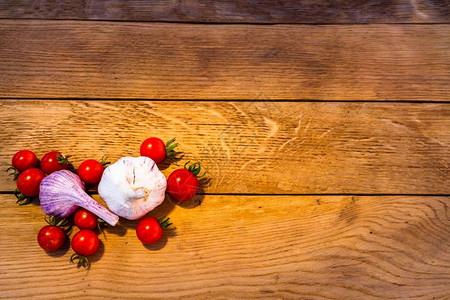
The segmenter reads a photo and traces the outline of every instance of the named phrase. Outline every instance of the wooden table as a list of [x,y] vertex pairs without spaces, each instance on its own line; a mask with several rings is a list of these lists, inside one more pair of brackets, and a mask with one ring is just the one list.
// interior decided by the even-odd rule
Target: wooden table
[[[140,142],[153,135],[166,140],[176,136],[186,160],[200,161],[209,175],[194,200],[179,204],[168,198],[149,216],[169,215],[177,229],[152,246],[143,246],[135,236],[136,221],[123,220],[100,236],[102,242],[88,272],[69,263],[72,252],[68,242],[55,254],[46,254],[35,241],[38,230],[45,225],[39,204],[18,207],[12,194],[16,184],[4,173],[0,178],[0,230],[0,298],[56,298],[166,298],[218,299],[241,298],[319,299],[450,299],[450,221],[449,217],[450,171],[450,4],[447,0],[342,1],[236,1],[191,0],[187,1],[32,1],[0,1],[0,169],[5,170],[16,150],[31,149],[40,157],[52,149],[72,154],[75,168],[86,158],[138,156]],[[166,162],[160,166],[166,177],[177,167]]]

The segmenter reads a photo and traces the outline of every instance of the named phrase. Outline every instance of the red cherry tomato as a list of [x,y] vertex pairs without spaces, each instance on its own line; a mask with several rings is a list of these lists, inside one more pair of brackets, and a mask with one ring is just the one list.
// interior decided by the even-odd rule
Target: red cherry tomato
[[81,164],[78,169],[78,174],[79,176],[85,183],[90,184],[96,184],[100,182],[102,175],[104,171],[104,168],[102,164],[96,160],[92,159],[88,159],[82,163]]
[[[66,158],[64,163],[59,163],[58,160],[58,156],[62,158],[62,156],[61,152],[56,151],[52,151],[44,155],[40,163],[41,168],[46,174],[50,174],[56,171],[64,169],[68,169],[69,163]],[[66,156],[67,159],[70,156]]]
[[39,244],[41,248],[47,251],[55,251],[61,248],[65,240],[65,234],[63,230],[57,226],[47,225],[40,230],[37,237],[38,244]]
[[38,160],[36,156],[32,151],[28,150],[23,150],[19,151],[14,155],[12,159],[12,163],[13,167],[17,169],[19,171],[23,171],[30,168],[34,168],[37,166]]
[[170,196],[174,199],[178,201],[185,201],[190,199],[197,193],[199,186],[199,182],[196,176],[189,171],[185,169],[178,169],[171,173],[168,178],[167,185],[167,189]]
[[98,237],[93,231],[86,229],[82,229],[73,236],[71,245],[73,250],[78,254],[85,256],[89,256],[94,254],[97,250],[99,246],[99,241]]
[[138,224],[136,228],[136,234],[138,238],[142,243],[147,244],[151,244],[157,242],[161,237],[163,233],[163,230],[160,224],[156,218],[152,217],[149,217],[142,219]]
[[45,176],[44,172],[39,169],[35,168],[31,168],[22,172],[19,176],[17,180],[17,187],[20,193],[28,197],[33,197],[39,195],[39,190],[40,184],[42,180]]
[[97,216],[83,208],[79,208],[77,212],[75,213],[74,220],[75,225],[80,229],[91,229],[91,230],[96,228],[98,224]]
[[152,137],[147,139],[141,144],[140,149],[140,155],[142,156],[146,156],[152,159],[155,163],[159,163],[165,159],[166,155],[166,147],[164,142],[160,139],[155,137]]

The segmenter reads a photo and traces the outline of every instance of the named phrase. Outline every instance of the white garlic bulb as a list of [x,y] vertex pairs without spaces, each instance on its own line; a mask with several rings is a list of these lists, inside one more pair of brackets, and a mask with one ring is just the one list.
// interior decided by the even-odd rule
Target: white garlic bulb
[[107,167],[104,172],[98,187],[98,191],[100,196],[105,202],[111,211],[120,216],[130,220],[134,220],[140,218],[163,202],[167,183],[166,179],[152,159],[143,157],[122,157],[115,163]]

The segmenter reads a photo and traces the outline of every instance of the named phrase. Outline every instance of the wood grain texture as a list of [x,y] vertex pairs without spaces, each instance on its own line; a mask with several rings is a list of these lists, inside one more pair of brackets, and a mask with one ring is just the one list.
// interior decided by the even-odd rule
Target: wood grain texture
[[415,23],[450,22],[450,6],[448,1],[430,0],[376,0],[364,1],[342,0],[311,0],[307,1],[289,0],[274,1],[270,0],[252,0],[246,1],[230,0],[224,1],[202,0],[178,1],[154,1],[134,0],[130,1],[96,0],[83,1],[79,0],[64,0],[60,1],[52,0],[27,1],[22,0],[1,0],[0,5],[0,18],[29,18],[52,19],[151,21],[225,23],[326,23],[332,24],[339,23]]
[[443,25],[415,26],[396,25],[336,26],[279,25],[271,26],[231,25],[206,25],[53,21],[21,21],[1,20],[0,28],[0,97],[50,97],[176,99],[253,99],[384,100],[419,100],[450,101],[450,52],[448,46],[450,42],[449,26]]
[[149,215],[155,216],[168,214],[176,226],[176,232],[151,246],[145,247],[137,240],[134,230],[137,222],[121,220],[116,227],[106,230],[106,238],[100,235],[102,245],[99,252],[93,257],[90,271],[79,270],[68,262],[72,252],[67,244],[55,254],[46,254],[36,243],[36,234],[44,224],[42,211],[35,205],[20,207],[16,206],[12,195],[0,195],[0,209],[10,212],[0,218],[1,237],[0,242],[0,298],[15,299],[32,297],[39,299],[79,297],[84,298],[121,298],[134,299],[143,298],[240,299],[259,298],[306,299],[444,299],[449,296],[450,276],[450,222],[449,197],[348,197],[218,196],[205,196],[201,206],[188,208],[175,205],[168,200]]
[[[0,168],[5,171],[15,151],[28,148],[41,157],[48,151],[57,150],[72,154],[75,168],[86,158],[100,158],[105,154],[114,161],[123,156],[138,156],[140,143],[149,136],[158,136],[166,140],[176,136],[186,157],[179,164],[189,161],[200,161],[211,179],[202,191],[209,193],[263,193],[290,194],[325,193],[450,194],[450,104],[304,102],[244,102],[124,101],[67,101],[1,100],[0,107]],[[0,190],[14,190],[14,183],[10,177],[0,176]],[[161,165],[167,177],[176,166]]]

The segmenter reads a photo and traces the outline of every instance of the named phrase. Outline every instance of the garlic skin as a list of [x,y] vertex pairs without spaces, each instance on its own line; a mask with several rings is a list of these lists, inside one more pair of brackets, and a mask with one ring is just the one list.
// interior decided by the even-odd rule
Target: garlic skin
[[111,211],[120,216],[130,220],[135,220],[142,217],[164,201],[167,183],[166,179],[153,160],[147,157],[142,156],[140,157],[122,157],[115,163],[107,167],[98,186],[98,191],[100,196],[105,202]]

